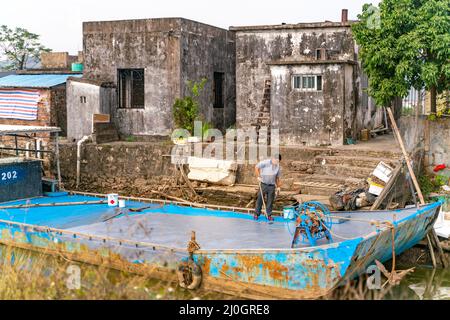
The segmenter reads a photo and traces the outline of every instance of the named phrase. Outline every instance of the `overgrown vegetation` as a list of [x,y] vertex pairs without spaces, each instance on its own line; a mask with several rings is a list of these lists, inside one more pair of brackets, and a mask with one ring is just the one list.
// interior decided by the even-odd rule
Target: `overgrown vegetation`
[[[76,300],[80,299],[87,300],[157,300],[162,299],[166,300],[179,299],[227,299],[230,297],[201,291],[195,292],[177,288],[176,284],[151,279],[147,277],[134,275],[102,267],[75,263],[64,258],[45,255],[15,248],[0,246],[0,300]],[[71,273],[69,267],[75,267],[80,267],[80,289],[72,289],[67,283],[71,282]]]
[[431,113],[437,113],[436,102],[438,94],[450,89],[450,63],[448,58],[450,53],[450,2],[439,0],[382,0],[378,8],[368,4],[364,5],[362,14],[358,16],[360,21],[352,26],[352,30],[360,49],[360,54],[364,69],[369,77],[369,88],[368,92],[380,106],[388,106],[397,97],[405,97],[411,87],[419,90],[424,88],[431,92]]
[[19,28],[12,29],[5,25],[1,25],[0,28],[0,56],[4,55],[7,60],[7,64],[2,68],[6,70],[21,70],[25,69],[31,61],[39,61],[41,52],[49,52],[52,50],[42,45],[39,40],[41,36],[30,32],[26,29],[17,27]]
[[174,122],[177,128],[184,129],[188,130],[192,135],[194,131],[194,121],[199,120],[199,113],[200,105],[198,99],[207,82],[207,78],[204,78],[200,81],[196,82],[192,81],[188,81],[187,84],[190,93],[183,98],[177,98],[173,106],[173,114]]
[[439,192],[442,186],[443,186],[449,183],[449,177],[442,175],[438,175],[432,176],[425,174],[421,174],[418,179],[423,194],[425,198],[429,199],[430,194]]

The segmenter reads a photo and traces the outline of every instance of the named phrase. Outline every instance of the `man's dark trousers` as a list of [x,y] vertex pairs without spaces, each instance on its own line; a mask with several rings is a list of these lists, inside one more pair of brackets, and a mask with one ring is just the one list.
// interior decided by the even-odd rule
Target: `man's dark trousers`
[[[275,196],[275,185],[269,185],[262,183],[261,182],[261,186],[262,192],[266,200],[267,215],[270,217],[272,215],[273,203]],[[259,190],[258,195],[256,206],[256,214],[260,217],[263,204],[263,199],[261,194],[261,190]]]

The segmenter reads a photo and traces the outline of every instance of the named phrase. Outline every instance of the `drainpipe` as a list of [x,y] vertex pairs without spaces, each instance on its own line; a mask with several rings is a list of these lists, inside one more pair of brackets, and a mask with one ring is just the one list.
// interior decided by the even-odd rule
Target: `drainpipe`
[[30,151],[29,151],[31,147],[31,143],[29,142],[27,142],[25,146],[25,149],[27,149],[27,151],[25,151],[25,156],[26,158],[30,158]]
[[39,151],[41,151],[42,141],[43,143],[42,139],[38,139],[37,141],[36,148],[36,157],[40,159],[44,158],[42,157],[42,153]]
[[82,139],[77,142],[77,158],[76,177],[76,188],[78,189],[80,182],[80,174],[81,156],[81,148],[83,144],[84,143],[91,139],[91,136],[84,136]]

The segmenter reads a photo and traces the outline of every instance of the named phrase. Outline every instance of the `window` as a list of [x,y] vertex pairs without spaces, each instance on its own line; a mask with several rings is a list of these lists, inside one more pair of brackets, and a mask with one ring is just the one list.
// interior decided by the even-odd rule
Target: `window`
[[321,49],[316,49],[316,60],[321,60],[322,58],[322,53]]
[[85,104],[87,100],[86,101],[86,96],[80,96],[80,103]]
[[145,90],[144,73],[144,69],[118,69],[118,80],[119,108],[145,108]]
[[296,89],[307,91],[322,91],[322,76],[320,75],[294,75],[293,78],[293,88]]
[[224,97],[223,93],[224,89],[224,73],[219,72],[215,72],[214,75],[214,108],[224,108]]
[[319,48],[317,49],[316,50],[316,60],[326,60],[327,58],[327,50],[324,48]]

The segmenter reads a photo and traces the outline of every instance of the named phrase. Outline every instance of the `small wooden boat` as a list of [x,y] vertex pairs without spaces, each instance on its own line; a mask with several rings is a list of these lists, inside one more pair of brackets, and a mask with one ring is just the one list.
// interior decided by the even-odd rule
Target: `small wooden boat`
[[391,259],[395,248],[395,254],[400,254],[422,240],[431,229],[436,221],[441,203],[437,202],[422,207],[391,211],[327,213],[322,236],[317,233],[312,245],[298,220],[288,220],[278,216],[272,224],[267,223],[265,218],[255,221],[251,210],[239,211],[234,208],[184,204],[146,199],[124,198],[127,202],[127,208],[110,207],[103,202],[107,196],[69,193],[59,193],[28,199],[0,203],[0,243],[53,254],[62,254],[73,260],[106,266],[168,280],[178,281],[182,287],[192,289],[201,288],[258,299],[314,299],[326,294],[346,281],[364,273],[376,261],[385,262]]

